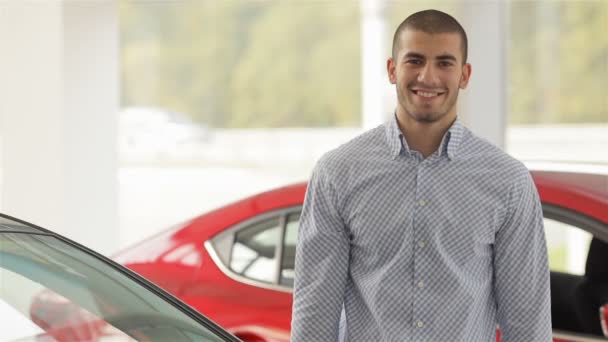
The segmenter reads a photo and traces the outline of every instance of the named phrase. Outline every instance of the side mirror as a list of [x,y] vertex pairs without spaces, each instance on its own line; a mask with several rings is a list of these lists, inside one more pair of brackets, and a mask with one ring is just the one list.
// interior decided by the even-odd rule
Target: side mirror
[[604,336],[608,337],[608,303],[602,306],[601,306],[599,310],[600,314],[601,325]]

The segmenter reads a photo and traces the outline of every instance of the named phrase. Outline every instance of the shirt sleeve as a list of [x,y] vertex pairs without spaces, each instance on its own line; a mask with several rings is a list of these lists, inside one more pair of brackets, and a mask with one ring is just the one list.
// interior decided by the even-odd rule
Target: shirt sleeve
[[343,305],[344,293],[348,270],[350,249],[350,243],[345,225],[337,208],[338,197],[335,189],[325,176],[321,167],[317,165],[308,185],[301,217],[296,250],[291,339],[292,342],[310,341],[337,341],[338,337],[340,316]]
[[543,223],[542,209],[538,194],[530,174],[526,172],[512,187],[507,214],[503,223],[496,234],[494,249],[494,286],[497,309],[497,315],[503,342],[529,341],[552,342],[550,284],[550,277]]

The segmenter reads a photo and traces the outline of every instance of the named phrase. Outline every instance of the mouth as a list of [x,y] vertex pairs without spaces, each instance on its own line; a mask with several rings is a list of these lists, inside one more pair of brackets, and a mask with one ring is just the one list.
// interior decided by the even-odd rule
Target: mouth
[[435,91],[423,90],[411,89],[411,92],[421,98],[427,100],[432,100],[437,98],[445,94],[445,91]]

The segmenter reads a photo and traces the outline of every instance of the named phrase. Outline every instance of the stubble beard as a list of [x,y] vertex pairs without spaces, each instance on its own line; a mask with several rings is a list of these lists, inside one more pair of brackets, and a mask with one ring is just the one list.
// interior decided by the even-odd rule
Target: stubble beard
[[[430,124],[439,121],[451,112],[456,105],[459,89],[456,89],[456,93],[455,93],[453,98],[448,98],[446,103],[447,107],[444,111],[432,112],[428,112],[418,111],[412,101],[408,97],[410,89],[406,88],[404,93],[397,85],[398,100],[399,104],[407,115],[419,123],[426,124]],[[450,95],[449,91],[446,95]]]

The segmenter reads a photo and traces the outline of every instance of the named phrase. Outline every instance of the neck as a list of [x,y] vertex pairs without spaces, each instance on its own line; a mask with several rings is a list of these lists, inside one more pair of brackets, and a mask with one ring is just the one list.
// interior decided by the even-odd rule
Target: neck
[[410,149],[420,152],[425,158],[437,151],[444,135],[456,119],[456,114],[449,113],[437,121],[428,123],[416,121],[408,113],[397,111],[397,118],[399,127],[405,138]]

